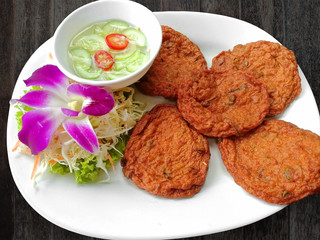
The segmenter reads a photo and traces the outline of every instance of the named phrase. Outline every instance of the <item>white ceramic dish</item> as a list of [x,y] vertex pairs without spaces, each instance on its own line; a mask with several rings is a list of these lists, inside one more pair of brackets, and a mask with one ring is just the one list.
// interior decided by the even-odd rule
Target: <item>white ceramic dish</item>
[[[122,0],[103,0],[89,3],[77,9],[67,16],[60,24],[56,30],[53,39],[53,55],[56,61],[56,64],[62,72],[70,78],[80,83],[98,86],[107,86],[115,89],[127,86],[132,84],[141,78],[145,74],[152,64],[160,48],[162,39],[162,32],[161,27],[157,19],[149,9],[138,3],[132,1]],[[140,69],[124,77],[113,80],[98,81],[85,79],[77,76],[68,61],[68,47],[72,39],[81,31],[92,24],[114,19],[120,19],[140,28],[141,30],[146,36],[150,52],[149,59]]]
[[[8,153],[10,166],[15,183],[28,203],[41,215],[53,223],[68,230],[93,237],[113,239],[161,239],[187,237],[214,233],[236,228],[260,220],[280,210],[285,206],[268,204],[250,195],[235,183],[224,167],[214,138],[209,140],[212,157],[210,163],[207,179],[201,191],[193,197],[188,199],[165,199],[153,196],[135,186],[129,181],[123,177],[120,165],[117,165],[117,172],[112,174],[110,184],[103,184],[77,185],[70,176],[56,176],[48,173],[44,175],[35,188],[30,179],[33,163],[33,159],[11,150],[17,139],[17,133],[14,118],[14,110],[11,106],[8,119],[7,138]],[[263,39],[271,41],[276,41],[273,37],[255,26],[242,21],[227,17],[211,14],[187,12],[161,12],[156,14],[161,24],[168,25],[183,33],[199,46],[210,64],[211,58],[223,50],[228,49],[239,43],[244,43]],[[320,131],[319,113],[314,97],[305,77],[300,69],[300,74],[302,81],[302,93],[279,118],[293,123],[302,128],[311,130],[319,135]],[[20,96],[24,88],[23,79],[27,78],[36,68],[48,63],[52,63],[48,55],[53,41],[49,40],[36,51],[26,64],[20,75],[12,97]],[[162,97],[138,96],[148,103],[150,109],[154,104],[166,102]]]

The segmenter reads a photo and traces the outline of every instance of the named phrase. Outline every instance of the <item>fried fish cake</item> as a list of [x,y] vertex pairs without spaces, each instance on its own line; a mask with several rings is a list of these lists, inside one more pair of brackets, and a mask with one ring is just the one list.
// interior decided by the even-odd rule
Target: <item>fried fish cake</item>
[[258,41],[242,45],[238,45],[234,47],[232,51],[224,51],[214,58],[212,60],[212,69],[219,72],[223,72],[231,69],[244,71],[254,75],[265,87],[269,93],[271,104],[270,111],[267,116],[274,116],[282,113],[285,109],[301,91],[301,80],[298,71],[297,63],[294,53],[278,43],[263,41]]
[[289,204],[320,191],[320,137],[316,134],[306,130],[301,129],[290,123],[280,120],[266,120],[263,124],[243,137],[232,137],[223,139],[219,144],[219,149],[221,153],[222,159],[228,171],[233,177],[235,182],[242,187],[249,193],[270,203],[281,204]]
[[188,126],[178,110],[175,106],[167,104],[158,104],[150,112],[146,113],[134,128],[126,147],[123,159],[120,161],[123,168],[123,174],[134,182],[136,186],[152,194],[168,198],[177,198],[190,197],[199,192],[205,182],[210,156],[209,147],[207,139]]
[[239,71],[229,71],[222,73],[217,73],[208,70],[206,71],[195,71],[188,77],[192,79],[192,83],[184,84],[179,91],[177,103],[179,109],[185,119],[199,132],[207,136],[214,137],[227,137],[233,135],[240,135],[256,127],[262,123],[269,110],[270,105],[267,92],[261,84],[256,82],[254,77]]
[[181,80],[185,74],[191,70],[198,69],[203,70],[207,70],[207,63],[198,46],[191,41],[183,34],[167,26],[162,26],[163,38],[161,48],[150,69],[137,85],[140,90],[144,93],[150,95],[163,96],[167,98],[174,99],[177,97],[177,89]]

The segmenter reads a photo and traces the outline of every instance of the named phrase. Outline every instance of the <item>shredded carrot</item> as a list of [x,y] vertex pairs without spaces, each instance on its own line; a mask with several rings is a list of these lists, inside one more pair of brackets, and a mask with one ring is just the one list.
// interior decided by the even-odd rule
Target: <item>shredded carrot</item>
[[51,160],[47,161],[51,164],[53,164],[57,162],[54,160]]
[[36,154],[34,165],[31,176],[31,179],[33,179],[36,172],[37,167],[40,159],[40,152],[37,156]]
[[28,154],[32,155],[31,154],[31,150],[29,149],[21,149],[20,152]]
[[60,125],[58,129],[56,129],[56,132],[62,132],[66,130],[61,126]]
[[108,152],[107,154],[108,159],[110,162],[114,173],[115,172],[116,172],[113,160],[112,159],[112,158]]
[[21,143],[20,140],[17,140],[17,141],[12,150],[12,152],[16,151],[18,147],[19,147]]
[[52,55],[50,51],[49,53],[49,58],[53,61],[54,60]]
[[[59,156],[58,155],[57,160],[63,160],[65,159],[61,156]],[[68,153],[68,157],[71,158],[74,156],[70,154],[69,155]],[[51,163],[50,161],[54,161],[55,160],[51,160],[48,162]],[[57,161],[55,161],[55,162],[56,162]]]

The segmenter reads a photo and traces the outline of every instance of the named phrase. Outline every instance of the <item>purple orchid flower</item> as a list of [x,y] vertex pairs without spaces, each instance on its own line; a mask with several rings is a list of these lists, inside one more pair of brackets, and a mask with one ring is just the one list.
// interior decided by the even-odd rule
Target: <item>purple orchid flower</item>
[[54,132],[61,124],[71,137],[84,149],[93,154],[97,155],[99,148],[99,143],[92,126],[87,115],[96,116],[101,116],[110,112],[114,105],[114,100],[110,94],[104,89],[100,87],[80,84],[77,83],[69,84],[68,78],[54,65],[45,65],[34,72],[30,78],[24,81],[27,86],[39,86],[44,90],[37,90],[29,92],[19,99],[13,99],[9,102],[13,104],[19,102],[33,108],[30,112],[25,113],[22,118],[22,128],[18,135],[19,140],[31,149],[32,154],[36,155],[47,147]]

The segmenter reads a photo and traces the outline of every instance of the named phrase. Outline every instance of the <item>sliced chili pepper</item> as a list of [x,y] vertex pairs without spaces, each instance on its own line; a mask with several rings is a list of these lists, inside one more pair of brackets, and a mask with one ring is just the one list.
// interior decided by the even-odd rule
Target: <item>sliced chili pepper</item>
[[106,71],[111,69],[114,63],[114,60],[112,56],[107,52],[103,50],[99,50],[101,51],[97,51],[94,56],[97,67],[98,67]]
[[106,36],[106,42],[109,47],[116,50],[121,50],[125,49],[128,45],[129,43],[128,39],[125,35],[116,33],[114,33]]

